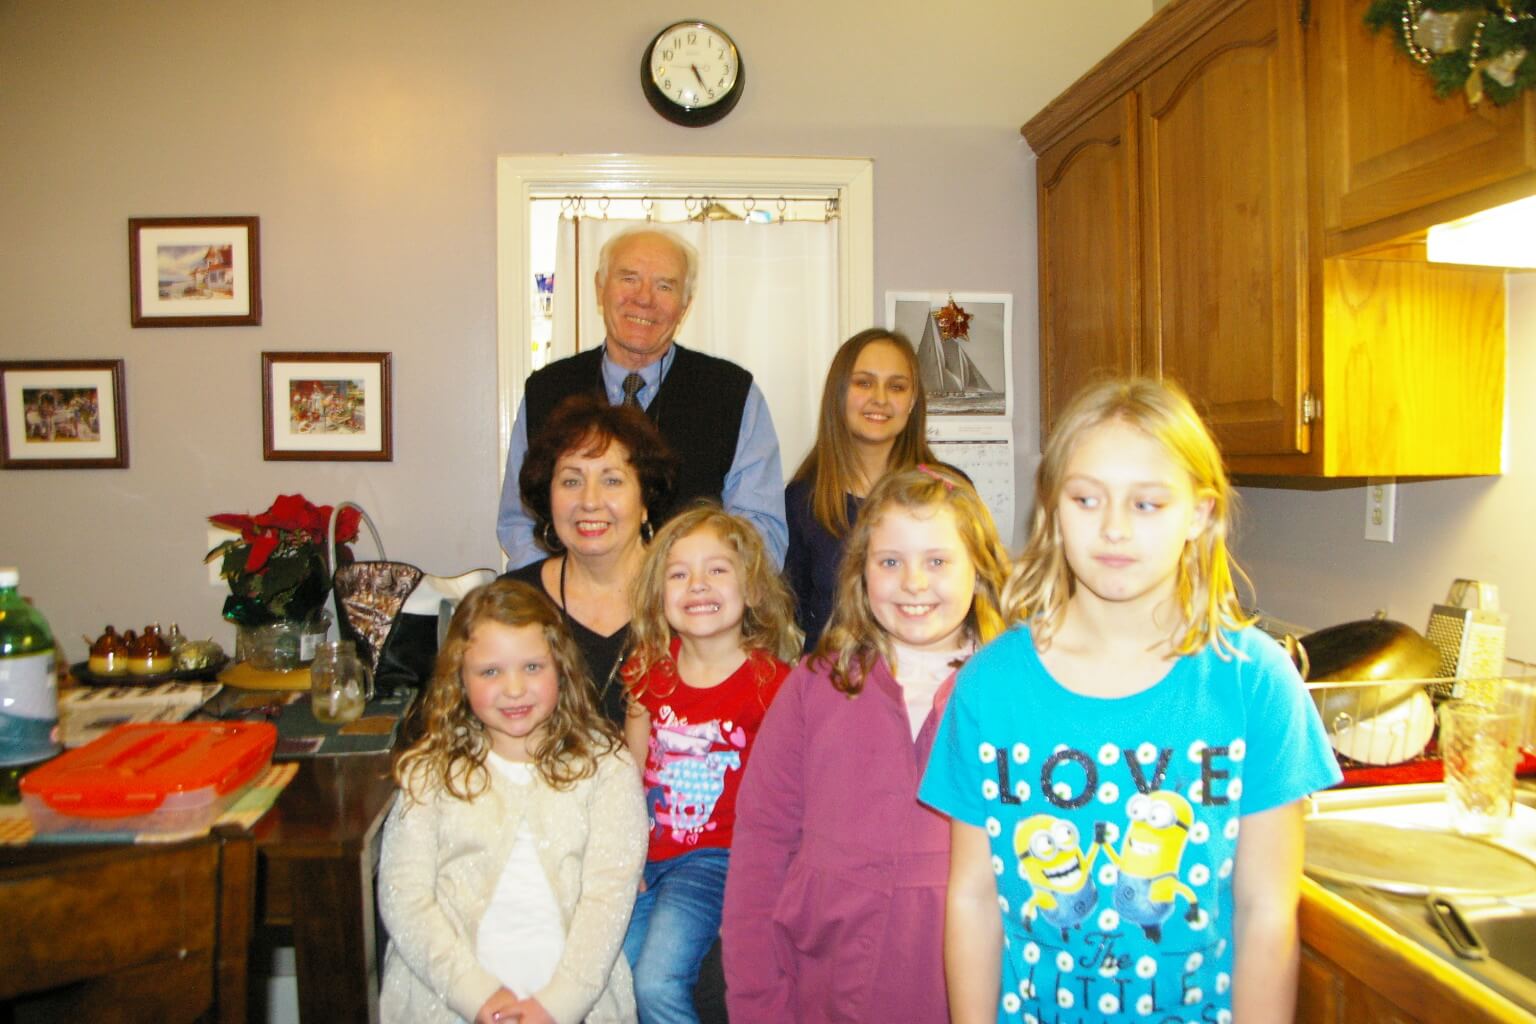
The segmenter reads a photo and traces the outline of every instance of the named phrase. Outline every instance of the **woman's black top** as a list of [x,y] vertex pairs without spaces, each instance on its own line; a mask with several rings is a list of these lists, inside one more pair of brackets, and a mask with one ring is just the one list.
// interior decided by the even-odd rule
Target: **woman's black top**
[[624,688],[619,678],[619,660],[628,638],[628,623],[607,637],[597,633],[572,617],[562,606],[561,595],[549,592],[543,585],[542,568],[548,558],[503,574],[502,578],[524,582],[547,594],[555,605],[561,608],[562,616],[584,658],[596,686],[600,707],[605,716],[622,730],[625,722],[626,708]]
[[[833,536],[814,516],[812,508],[812,488],[810,480],[796,480],[785,488],[785,502],[789,536],[784,571],[786,581],[796,599],[798,624],[805,633],[805,652],[811,652],[826,625],[833,605],[845,540]],[[856,521],[862,499],[846,494],[846,508],[850,526]]]

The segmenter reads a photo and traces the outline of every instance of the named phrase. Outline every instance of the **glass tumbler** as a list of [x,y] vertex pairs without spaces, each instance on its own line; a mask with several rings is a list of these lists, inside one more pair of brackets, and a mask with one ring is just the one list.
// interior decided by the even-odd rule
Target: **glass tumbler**
[[326,724],[345,724],[360,717],[368,700],[374,697],[372,672],[358,657],[351,641],[335,640],[322,642],[317,645],[314,661],[310,664],[312,712],[317,721]]
[[1452,701],[1441,706],[1439,744],[1445,770],[1446,790],[1453,828],[1464,835],[1499,836],[1512,814],[1515,772],[1519,741],[1518,718],[1512,711],[1465,701]]

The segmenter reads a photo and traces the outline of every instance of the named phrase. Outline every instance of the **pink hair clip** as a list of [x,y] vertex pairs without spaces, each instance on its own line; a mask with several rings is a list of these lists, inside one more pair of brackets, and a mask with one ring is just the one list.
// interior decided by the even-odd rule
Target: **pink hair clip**
[[953,481],[936,471],[928,465],[920,463],[916,465],[917,470],[939,482],[945,486],[946,490],[953,491],[955,485]]

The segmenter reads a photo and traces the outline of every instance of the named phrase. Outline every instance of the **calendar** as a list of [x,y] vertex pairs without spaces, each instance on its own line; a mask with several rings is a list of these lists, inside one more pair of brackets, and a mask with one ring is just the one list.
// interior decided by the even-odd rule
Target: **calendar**
[[940,460],[964,471],[972,480],[980,496],[989,508],[1003,543],[1010,547],[1014,531],[1015,497],[1013,451],[1013,441],[1003,438],[979,439],[944,439],[930,438],[930,446]]

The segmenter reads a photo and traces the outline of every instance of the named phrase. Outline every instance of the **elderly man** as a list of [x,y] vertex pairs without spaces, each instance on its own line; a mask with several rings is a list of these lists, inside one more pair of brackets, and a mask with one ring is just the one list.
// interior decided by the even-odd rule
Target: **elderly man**
[[520,502],[518,475],[530,442],[551,411],[564,397],[586,390],[600,391],[614,404],[629,402],[644,409],[679,457],[680,469],[672,507],[676,508],[696,497],[712,497],[755,524],[778,565],[783,563],[787,534],[778,442],[764,398],[748,372],[734,363],[681,347],[672,339],[691,307],[699,259],[693,247],[669,231],[648,227],[629,230],[610,239],[601,250],[595,282],[606,330],[605,346],[558,360],[529,376],[513,429],[496,528],[512,569],[543,557],[534,540],[534,524]]

